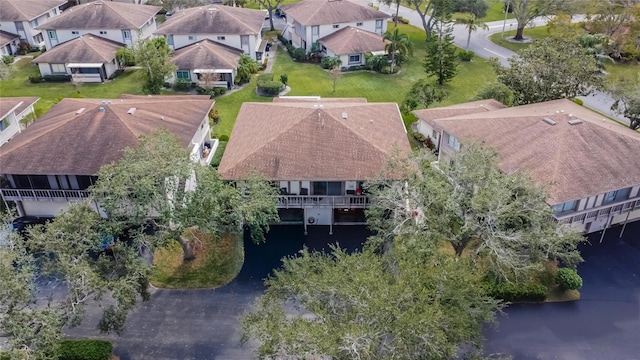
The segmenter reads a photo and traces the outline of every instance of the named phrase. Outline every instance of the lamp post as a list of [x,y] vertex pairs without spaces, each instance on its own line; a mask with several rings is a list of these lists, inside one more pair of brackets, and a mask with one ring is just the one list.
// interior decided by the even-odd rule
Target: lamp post
[[503,25],[502,34],[502,38],[504,38],[504,35],[508,13],[509,7],[510,9],[511,0],[506,0],[505,5],[505,11],[504,9],[505,15]]

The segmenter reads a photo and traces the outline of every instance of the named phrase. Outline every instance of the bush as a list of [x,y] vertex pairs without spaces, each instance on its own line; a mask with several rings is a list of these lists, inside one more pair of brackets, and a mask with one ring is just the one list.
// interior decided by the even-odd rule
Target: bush
[[578,274],[575,269],[565,268],[560,268],[557,272],[556,277],[556,281],[560,287],[564,290],[577,290],[581,288],[583,284],[582,278]]
[[418,131],[414,131],[412,134],[414,138],[421,142],[424,142],[425,140],[425,136],[421,133]]
[[14,59],[14,57],[10,55],[5,55],[3,56],[2,57],[2,62],[7,65],[9,65],[13,63]]
[[582,99],[577,98],[573,98],[572,101],[577,104],[582,106],[584,104]]
[[398,70],[399,72],[399,67],[397,66],[394,67],[393,72],[391,70],[391,66],[390,65],[386,65],[386,66],[381,67],[379,72],[383,74],[387,74],[396,73]]
[[229,140],[229,136],[225,134],[222,135],[218,137],[219,141],[221,141],[228,142]]
[[546,297],[547,289],[544,285],[535,283],[531,284],[525,283],[504,282],[500,283],[492,282],[485,282],[483,286],[489,295],[495,298],[510,302],[517,301],[544,301]]
[[196,86],[195,91],[196,89],[197,94],[202,95],[209,94],[211,90],[205,88],[200,86]]
[[99,340],[92,340],[85,339],[81,340],[66,340],[62,341],[59,349],[58,358],[60,360],[110,360],[112,353],[112,345],[109,341]]
[[302,61],[306,60],[306,50],[302,48],[295,48],[292,53],[291,55],[294,60],[298,61]]
[[222,87],[214,87],[210,90],[209,94],[213,97],[216,97],[226,93],[227,89],[228,88]]
[[40,83],[44,82],[44,80],[42,76],[29,76],[29,81],[32,83]]
[[64,82],[71,81],[71,75],[44,75],[42,78],[45,80],[43,81],[52,82]]
[[471,61],[475,55],[475,53],[471,50],[459,50],[458,53],[458,58],[462,61]]
[[280,82],[284,85],[286,86],[288,83],[288,75],[286,74],[281,74],[280,78]]
[[176,79],[176,80],[173,85],[174,90],[179,91],[188,91],[191,85],[191,82],[187,79]]
[[514,93],[510,88],[505,85],[497,81],[486,85],[479,91],[474,100],[493,99],[498,101],[507,106],[512,106],[514,101]]
[[280,42],[284,45],[289,44],[289,42],[282,34],[278,34],[277,37]]
[[215,125],[216,124],[220,121],[220,116],[217,108],[212,108],[209,113],[208,115],[209,117],[209,122],[211,126]]
[[135,59],[134,54],[132,49],[128,48],[124,48],[118,49],[116,52],[116,57],[121,66],[134,66],[135,64]]

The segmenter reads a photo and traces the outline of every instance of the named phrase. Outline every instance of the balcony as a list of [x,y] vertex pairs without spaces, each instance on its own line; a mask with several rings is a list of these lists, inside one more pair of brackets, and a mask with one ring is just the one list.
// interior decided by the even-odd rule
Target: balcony
[[85,199],[89,197],[89,191],[85,190],[60,190],[38,189],[0,189],[0,193],[5,201],[21,201],[25,200],[36,201],[65,201]]
[[277,204],[278,208],[296,208],[317,207],[340,208],[359,208],[363,209],[370,207],[370,200],[367,196],[357,195],[334,196],[326,195],[279,195]]
[[561,224],[568,224],[579,223],[583,224],[595,221],[597,219],[604,217],[609,217],[640,209],[640,199],[635,198],[616,203],[604,205],[599,207],[584,210],[576,212],[572,212],[565,214],[556,214],[555,217]]

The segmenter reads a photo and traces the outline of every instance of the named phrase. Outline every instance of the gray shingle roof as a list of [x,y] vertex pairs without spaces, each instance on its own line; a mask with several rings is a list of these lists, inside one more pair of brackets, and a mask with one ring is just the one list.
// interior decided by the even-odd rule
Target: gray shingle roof
[[177,49],[174,53],[171,60],[179,69],[233,69],[237,68],[240,57],[245,51],[235,48],[206,39],[184,47]]
[[359,53],[364,53],[376,51],[385,51],[385,43],[380,35],[375,33],[360,29],[356,27],[349,26],[341,29],[320,39],[319,42],[335,54],[340,55]]
[[244,35],[260,33],[264,22],[265,11],[261,10],[247,9],[216,4],[179,10],[169,18],[158,29],[155,33],[164,35],[175,34],[237,34]]
[[4,46],[12,41],[20,38],[20,36],[6,31],[0,30],[0,46]]
[[363,5],[347,0],[306,0],[296,3],[284,5],[280,7],[286,12],[287,18],[291,18],[304,25],[316,25],[333,24],[362,21],[378,19],[387,19],[391,16],[381,11],[376,10],[372,7]]
[[108,1],[102,0],[99,0],[89,3],[72,7],[66,10],[60,15],[37,27],[39,29],[47,30],[52,29],[71,29],[75,30],[80,29],[94,30],[101,29],[138,29],[155,16],[162,8],[157,6],[141,5]]
[[117,42],[91,34],[85,34],[78,37],[60,44],[42,54],[32,61],[34,63],[102,63],[111,61],[115,58],[117,50],[125,46],[125,44]]
[[30,21],[46,13],[52,9],[67,3],[67,0],[0,0],[0,21]]

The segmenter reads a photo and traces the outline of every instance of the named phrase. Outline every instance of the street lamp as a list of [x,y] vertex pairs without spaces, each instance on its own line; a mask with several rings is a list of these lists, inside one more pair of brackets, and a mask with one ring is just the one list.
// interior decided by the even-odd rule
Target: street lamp
[[504,38],[504,34],[505,30],[508,11],[510,8],[511,4],[511,0],[506,0],[505,5],[505,15],[503,24],[502,35],[503,40]]

